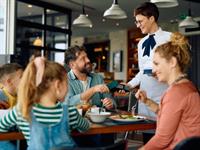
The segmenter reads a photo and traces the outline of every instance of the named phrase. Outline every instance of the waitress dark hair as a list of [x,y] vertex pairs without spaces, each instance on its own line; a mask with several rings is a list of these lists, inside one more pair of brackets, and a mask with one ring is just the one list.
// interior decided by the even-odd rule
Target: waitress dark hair
[[156,23],[159,17],[159,11],[157,7],[154,3],[148,2],[144,2],[146,3],[143,3],[134,10],[134,16],[141,14],[142,15],[148,17],[146,18],[151,18],[149,17],[154,16]]

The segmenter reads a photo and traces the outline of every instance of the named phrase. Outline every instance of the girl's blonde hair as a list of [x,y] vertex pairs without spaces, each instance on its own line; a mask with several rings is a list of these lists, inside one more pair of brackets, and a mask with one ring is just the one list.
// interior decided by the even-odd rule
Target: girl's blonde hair
[[30,112],[33,104],[38,102],[41,96],[42,95],[49,89],[51,84],[50,84],[53,80],[57,79],[61,81],[66,80],[67,77],[66,74],[65,68],[60,64],[55,62],[49,61],[44,59],[44,72],[43,74],[41,83],[37,86],[36,85],[36,74],[37,70],[33,59],[32,59],[27,66],[24,72],[19,85],[18,94],[18,106],[19,110],[21,113],[23,118],[30,120]]
[[185,36],[178,32],[173,32],[175,33],[172,33],[170,41],[157,47],[155,51],[156,54],[156,52],[160,54],[160,56],[161,56],[167,60],[169,60],[173,57],[175,57],[177,60],[177,62],[181,72],[185,73],[186,72],[188,68],[191,63],[190,48],[190,46],[188,40]]

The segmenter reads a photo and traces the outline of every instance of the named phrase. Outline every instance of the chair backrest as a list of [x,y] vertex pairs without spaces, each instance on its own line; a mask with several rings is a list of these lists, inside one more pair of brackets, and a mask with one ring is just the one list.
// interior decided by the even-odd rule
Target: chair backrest
[[192,137],[185,139],[180,142],[175,146],[174,150],[199,150],[200,148],[200,137]]
[[100,147],[84,147],[70,148],[63,147],[51,149],[52,150],[126,150],[127,148],[127,142],[126,140],[122,140],[120,141],[119,141],[111,145]]
[[[129,92],[128,106],[128,110],[127,111],[131,112],[132,106],[136,104],[137,102],[137,100],[134,93],[133,92]],[[136,111],[137,113],[137,110]]]

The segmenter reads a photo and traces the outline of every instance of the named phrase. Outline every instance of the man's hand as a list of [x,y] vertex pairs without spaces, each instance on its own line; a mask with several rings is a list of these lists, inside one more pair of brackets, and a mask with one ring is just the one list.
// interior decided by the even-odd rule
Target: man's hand
[[109,91],[108,87],[104,84],[100,84],[95,86],[94,87],[94,91],[97,92],[104,93],[109,92]]
[[105,98],[101,100],[106,109],[112,109],[113,108],[113,104],[112,99],[108,98]]

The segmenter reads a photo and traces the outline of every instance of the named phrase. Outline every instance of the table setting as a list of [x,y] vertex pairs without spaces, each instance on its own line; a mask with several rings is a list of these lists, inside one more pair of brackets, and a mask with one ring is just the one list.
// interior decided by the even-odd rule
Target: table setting
[[97,124],[109,126],[124,124],[133,124],[135,123],[140,124],[140,122],[144,124],[145,123],[150,123],[148,122],[155,123],[155,120],[152,120],[152,119],[142,115],[138,115],[134,113],[136,103],[132,108],[132,112],[125,111],[117,109],[107,110],[102,106],[103,107],[92,106],[88,107],[88,108],[83,116],[87,118],[91,123],[92,124]]

